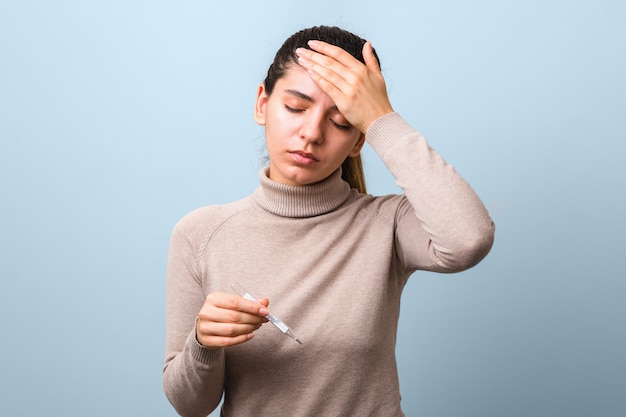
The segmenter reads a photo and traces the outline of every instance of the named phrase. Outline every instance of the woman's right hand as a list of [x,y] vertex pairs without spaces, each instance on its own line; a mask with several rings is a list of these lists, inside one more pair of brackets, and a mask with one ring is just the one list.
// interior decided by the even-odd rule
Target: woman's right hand
[[236,295],[219,292],[208,294],[198,316],[196,322],[196,338],[200,344],[208,348],[219,348],[231,346],[243,343],[251,339],[258,328],[268,320],[264,317],[270,312],[267,308],[269,301],[265,299],[259,299],[260,304]]

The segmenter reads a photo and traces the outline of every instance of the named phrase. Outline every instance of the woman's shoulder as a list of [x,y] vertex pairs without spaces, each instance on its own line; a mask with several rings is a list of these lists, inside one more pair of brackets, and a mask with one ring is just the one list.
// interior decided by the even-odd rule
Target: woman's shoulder
[[399,211],[409,203],[405,195],[401,194],[386,194],[382,195],[358,194],[358,195],[354,202],[356,203],[360,210],[366,210],[378,217],[381,217],[385,219],[392,220],[396,217]]
[[204,234],[210,229],[214,229],[224,222],[236,215],[246,211],[251,208],[251,198],[247,197],[240,200],[223,204],[216,204],[203,206],[195,209],[183,216],[176,224],[174,228],[175,232]]

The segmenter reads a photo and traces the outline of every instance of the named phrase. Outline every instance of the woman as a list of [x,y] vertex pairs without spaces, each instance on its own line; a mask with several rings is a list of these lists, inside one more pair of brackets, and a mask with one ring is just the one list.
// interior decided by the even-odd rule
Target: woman
[[[169,256],[167,286],[167,330],[164,387],[170,401],[182,416],[206,416],[217,407],[224,393],[222,416],[402,416],[396,363],[394,353],[401,292],[410,275],[416,271],[458,272],[475,265],[490,251],[495,226],[473,189],[391,107],[376,53],[369,42],[335,27],[313,27],[296,33],[283,44],[258,91],[254,114],[256,122],[264,127],[270,164],[260,172],[260,186],[250,197],[227,205],[203,207],[185,216],[174,229]],[[380,156],[405,194],[375,197],[366,194],[359,154],[366,141]],[[302,346],[266,323],[270,299],[273,313],[289,324],[302,342]],[[257,303],[244,298],[230,289],[237,281],[253,293],[268,296]]]

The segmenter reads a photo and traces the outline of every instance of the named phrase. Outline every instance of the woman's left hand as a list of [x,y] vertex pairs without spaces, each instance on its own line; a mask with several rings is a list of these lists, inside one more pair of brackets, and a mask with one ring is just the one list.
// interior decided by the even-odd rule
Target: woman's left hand
[[299,64],[307,70],[310,76],[325,93],[332,99],[343,116],[356,128],[365,134],[369,127],[377,118],[394,111],[388,98],[385,81],[375,56],[370,41],[366,42],[363,47],[363,54],[365,65],[341,48],[321,41],[309,41],[309,47],[313,49],[300,48],[296,50],[298,57]]

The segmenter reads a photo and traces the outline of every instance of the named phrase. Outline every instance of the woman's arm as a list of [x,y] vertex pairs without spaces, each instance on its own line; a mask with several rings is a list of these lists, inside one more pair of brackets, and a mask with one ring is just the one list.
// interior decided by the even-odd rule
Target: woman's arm
[[217,407],[222,397],[225,359],[223,349],[209,349],[200,345],[196,338],[195,321],[205,300],[197,261],[198,245],[200,240],[199,231],[202,227],[193,221],[194,215],[184,218],[177,224],[172,234],[168,259],[166,297],[166,350],[163,380],[164,391],[168,399],[181,416],[206,416]]
[[370,43],[366,42],[363,48],[364,64],[342,49],[323,42],[315,41],[308,44],[314,50],[298,49],[299,63],[308,70],[311,77],[333,100],[340,111],[352,125],[366,135],[366,139],[383,160],[408,199],[398,215],[397,236],[398,255],[407,267],[449,272],[459,271],[475,265],[490,251],[494,236],[494,225],[481,201],[464,179],[429,146],[425,139],[395,113],[389,101],[384,80]]
[[430,147],[423,136],[417,132],[396,113],[391,113],[380,118],[371,125],[365,138],[378,154],[394,176],[396,182],[403,190],[409,203],[400,208],[397,218],[397,250],[404,264],[411,269],[424,269],[442,272],[455,272],[470,268],[485,257],[493,244],[494,234],[494,224],[482,202],[466,181],[437,153]]
[[176,410],[183,416],[207,415],[218,406],[223,392],[225,365],[225,355],[224,348],[247,342],[253,337],[254,333],[266,320],[268,299],[260,299],[260,304],[236,295],[222,292],[212,292],[205,297],[206,290],[203,285],[207,280],[199,266],[199,258],[204,251],[200,249],[207,246],[205,237],[209,228],[205,223],[208,219],[215,220],[210,206],[196,211],[181,220],[176,226],[172,235],[168,260],[166,300],[166,354],[164,372],[164,388],[166,395]]

